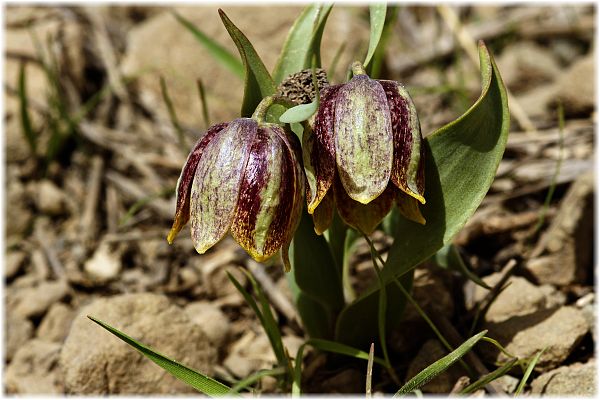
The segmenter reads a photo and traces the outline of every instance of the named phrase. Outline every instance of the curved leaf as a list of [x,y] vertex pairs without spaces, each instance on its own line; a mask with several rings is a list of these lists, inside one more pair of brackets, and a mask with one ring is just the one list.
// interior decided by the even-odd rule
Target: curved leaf
[[219,9],[219,14],[225,27],[238,49],[244,66],[245,72],[244,95],[241,111],[241,117],[250,117],[262,99],[267,96],[272,95],[276,89],[274,82],[261,59],[247,37],[232,23],[223,10]]
[[372,4],[369,6],[370,14],[370,36],[368,52],[364,62],[365,67],[369,64],[373,55],[374,54],[382,34],[384,27],[386,15],[386,11],[387,7],[385,3],[381,3],[379,4]]
[[197,41],[205,47],[213,57],[217,61],[223,66],[228,69],[238,77],[243,79],[244,75],[244,67],[242,62],[217,42],[198,29],[193,23],[174,11],[173,14],[176,19],[189,31],[193,34]]
[[393,396],[396,397],[409,393],[421,387],[437,376],[463,357],[487,332],[485,330],[467,340],[460,346],[449,354],[430,365],[412,378]]
[[205,375],[164,356],[116,329],[92,316],[88,316],[88,318],[119,338],[142,353],[146,357],[171,374],[200,392],[213,397],[226,395],[230,395],[230,388],[223,384]]
[[[449,243],[454,235],[461,229],[482,201],[492,182],[505,148],[509,127],[509,116],[506,92],[497,68],[485,45],[480,41],[479,48],[482,82],[482,94],[473,106],[459,118],[434,132],[424,140],[425,160],[426,204],[420,208],[428,224],[421,225],[402,218],[396,226],[395,239],[382,272],[382,278],[388,285],[394,276],[401,276],[431,256],[445,244]],[[362,326],[376,326],[378,288],[374,286],[362,296],[343,310],[339,317],[336,332],[338,340],[355,345],[369,345],[345,333],[348,327],[360,320]]]
[[272,74],[275,84],[279,84],[289,75],[299,71],[305,68],[305,61],[310,48],[311,40],[306,39],[312,37],[314,31],[320,18],[323,6],[320,4],[313,4],[306,7],[294,23],[289,32],[276,65]]

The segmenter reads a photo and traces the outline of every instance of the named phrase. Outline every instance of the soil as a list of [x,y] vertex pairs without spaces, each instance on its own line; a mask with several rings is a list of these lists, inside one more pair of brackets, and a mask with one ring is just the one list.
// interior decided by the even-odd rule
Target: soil
[[[264,266],[253,262],[229,236],[203,255],[197,255],[185,228],[171,246],[166,241],[175,209],[174,187],[189,150],[209,124],[237,118],[242,97],[242,81],[216,61],[173,17],[171,8],[140,6],[51,7],[11,6],[5,7],[5,95],[6,213],[4,287],[5,317],[4,390],[12,394],[173,394],[191,391],[86,318],[91,310],[152,347],[229,384],[276,362],[258,319],[227,277],[227,270],[249,289],[250,285],[240,268],[250,269],[266,289],[290,355],[306,340],[279,260]],[[426,262],[416,270],[413,295],[454,347],[468,338],[473,326],[486,330],[514,355],[525,359],[546,348],[525,389],[525,393],[588,395],[596,393],[595,373],[596,309],[593,262],[595,81],[594,5],[532,6],[513,5],[436,8],[421,6],[400,7],[382,66],[382,77],[403,82],[414,99],[425,135],[454,119],[468,108],[480,93],[480,72],[457,37],[486,40],[511,95],[511,134],[494,183],[476,213],[454,240],[466,265],[493,288],[496,297],[459,274]],[[302,7],[260,5],[252,7],[224,7],[229,16],[251,40],[271,71],[288,30]],[[389,346],[396,373],[403,383],[447,352],[413,307],[406,308],[400,330],[389,336]],[[338,69],[329,75],[330,82],[342,82],[348,63],[364,54],[369,38],[368,7],[334,7],[325,31],[322,52],[326,71],[343,43]],[[310,393],[364,393],[366,362],[310,351],[304,353],[303,390]],[[219,19],[216,7],[181,7],[176,10],[232,52],[236,50]],[[423,387],[423,393],[448,394],[466,386],[465,371],[458,364]],[[481,376],[508,359],[489,344],[478,345],[465,360]],[[350,262],[357,291],[374,278],[367,244],[361,242]],[[478,394],[512,394],[524,372],[516,368]],[[35,149],[24,132],[19,77],[22,67]],[[384,369],[374,367],[374,393],[392,393],[399,389]],[[164,78],[183,134],[178,134],[161,94],[160,76]],[[262,378],[254,388],[258,393],[278,393],[274,378]],[[205,89],[210,121],[204,119],[196,85],[199,78]],[[388,249],[392,240],[380,233],[374,237],[377,248]],[[60,73],[51,77],[41,66],[52,61]],[[450,27],[448,11],[459,16],[460,26]],[[565,119],[560,121],[559,103]]]

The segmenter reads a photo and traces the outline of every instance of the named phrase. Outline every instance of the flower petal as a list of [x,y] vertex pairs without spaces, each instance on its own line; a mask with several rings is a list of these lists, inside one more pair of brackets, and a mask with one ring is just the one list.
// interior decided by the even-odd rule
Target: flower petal
[[344,221],[347,224],[360,232],[368,235],[372,233],[378,225],[391,209],[393,204],[395,191],[397,190],[392,184],[388,185],[382,194],[368,204],[363,204],[353,200],[348,196],[338,178],[334,186],[335,198],[335,202],[340,216]]
[[424,162],[421,129],[415,107],[406,89],[400,84],[394,81],[380,80],[379,82],[385,91],[391,114],[394,139],[394,162],[391,177],[392,182],[405,193],[413,197],[423,204],[425,203],[424,192]]
[[304,186],[301,176],[300,164],[297,159],[295,152],[291,150],[280,135],[281,128],[270,126],[259,128],[252,147],[245,174],[241,186],[240,194],[231,228],[231,233],[235,240],[257,261],[263,261],[271,257],[286,243],[290,242],[299,219],[302,203],[302,193]]
[[205,148],[203,155],[198,164],[192,186],[190,206],[191,210],[191,232],[194,245],[198,253],[202,254],[220,240],[227,232],[232,222],[244,174],[250,155],[250,150],[257,132],[257,124],[254,120],[247,118],[241,118],[233,121],[216,135]]
[[340,89],[336,97],[334,133],[336,162],[339,175],[341,182],[349,196],[362,204],[366,204],[378,197],[386,188],[390,177],[393,159],[393,141],[391,119],[388,105],[384,90],[379,83],[365,75],[357,75]]
[[328,229],[331,224],[333,220],[335,207],[334,194],[330,191],[323,199],[312,215],[313,219],[315,234],[321,235]]
[[335,101],[336,95],[343,85],[334,85],[323,89],[321,93],[320,105],[315,116],[313,130],[307,128],[303,136],[303,153],[304,167],[308,183],[307,192],[307,197],[308,211],[311,215],[323,199],[331,186],[335,175],[335,155],[334,132],[334,117]]
[[209,128],[202,138],[199,139],[190,153],[183,168],[177,183],[176,194],[176,211],[173,224],[166,240],[171,244],[178,233],[188,221],[190,216],[190,194],[194,177],[198,163],[206,147],[216,134],[227,126],[227,123],[220,123]]
[[416,198],[412,197],[401,191],[398,191],[396,198],[396,203],[398,207],[401,214],[406,218],[412,221],[420,224],[425,225],[426,221],[420,211],[419,206],[419,202]]

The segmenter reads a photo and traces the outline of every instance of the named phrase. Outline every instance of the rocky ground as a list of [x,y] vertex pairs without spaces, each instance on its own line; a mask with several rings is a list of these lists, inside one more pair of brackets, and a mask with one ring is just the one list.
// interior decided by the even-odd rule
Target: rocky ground
[[[195,82],[202,79],[212,123],[236,118],[242,94],[242,82],[212,59],[165,7],[7,7],[5,16],[5,136],[6,140],[5,343],[4,388],[8,394],[170,394],[193,392],[84,317],[91,313],[165,354],[226,382],[236,381],[275,362],[266,335],[250,309],[226,277],[227,270],[246,283],[238,267],[252,269],[273,300],[286,346],[293,355],[304,339],[281,267],[259,267],[228,237],[203,256],[196,255],[189,237],[182,233],[171,247],[165,240],[174,210],[174,185],[189,148],[206,126]],[[464,278],[429,264],[418,267],[413,295],[454,346],[467,338],[477,310],[489,306],[478,322],[514,356],[529,357],[546,348],[525,391],[533,394],[593,395],[596,391],[595,332],[596,317],[593,260],[593,152],[595,113],[594,107],[594,6],[510,7],[457,8],[463,25],[449,29],[448,16],[429,7],[402,7],[386,54],[384,76],[406,83],[418,109],[425,134],[460,115],[479,94],[479,72],[455,36],[486,40],[511,93],[512,125],[506,152],[489,195],[455,241],[469,266],[495,289],[496,297]],[[287,30],[302,8],[264,5],[257,7],[224,7],[230,18],[247,34],[269,69],[273,67]],[[335,7],[324,34],[323,63],[327,69],[341,45],[345,45],[332,81],[342,81],[347,63],[363,54],[368,40],[368,15],[365,7]],[[446,352],[414,309],[407,308],[401,330],[390,337],[390,348],[401,379],[408,379]],[[364,393],[364,362],[333,363],[324,355],[310,352],[305,359],[304,386],[308,391],[326,393]],[[178,10],[218,42],[235,52],[214,7],[186,7]],[[27,100],[36,141],[35,158],[23,132],[19,98],[19,67],[25,67]],[[482,375],[507,357],[483,343],[467,359]],[[450,393],[465,371],[455,366],[423,387],[425,393]],[[364,243],[352,261],[357,282],[372,278],[368,249]],[[161,96],[159,77],[163,75],[184,134],[182,145]],[[495,393],[513,393],[523,371],[515,369],[494,384]],[[383,371],[374,371],[375,391],[394,391]],[[44,73],[40,59],[49,60],[52,54],[60,73],[54,78]],[[549,188],[556,187],[541,226],[537,226]],[[260,381],[260,392],[276,391],[273,378]],[[557,103],[564,104],[564,129],[559,129]],[[384,247],[390,240],[380,237],[377,242]]]

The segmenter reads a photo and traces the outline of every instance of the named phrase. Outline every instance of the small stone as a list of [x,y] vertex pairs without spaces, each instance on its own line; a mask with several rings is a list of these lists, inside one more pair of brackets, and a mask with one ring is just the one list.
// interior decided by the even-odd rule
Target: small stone
[[7,392],[15,394],[43,394],[47,395],[56,394],[63,394],[63,390],[58,367],[58,361],[61,345],[57,343],[49,342],[36,338],[29,341],[18,350],[12,361],[5,370],[5,383]]
[[520,381],[520,380],[512,376],[508,375],[503,375],[495,380],[496,383],[501,387],[503,391],[509,394],[514,393]]
[[13,313],[8,312],[5,327],[6,333],[5,356],[7,361],[10,361],[19,348],[33,336],[33,324],[27,319]]
[[5,266],[5,278],[11,278],[17,274],[20,270],[26,258],[26,253],[21,251],[12,251],[7,254],[5,261],[6,261]]
[[96,250],[91,258],[85,262],[84,267],[85,272],[89,274],[94,281],[103,282],[109,281],[115,278],[119,275],[122,266],[121,263],[120,253],[112,250],[108,244],[102,243]]
[[23,235],[30,225],[33,216],[27,205],[27,194],[24,185],[18,181],[10,180],[7,187],[6,200],[6,204],[10,204],[10,219],[6,225],[6,235],[9,237],[14,235],[17,236]]
[[20,288],[17,290],[7,290],[7,308],[11,310],[16,314],[26,318],[33,317],[37,317],[43,315],[52,304],[58,302],[67,295],[69,291],[69,287],[65,279],[56,281],[45,281],[34,287],[24,288]]
[[591,360],[585,364],[577,363],[567,366],[563,366],[554,370],[545,373],[541,375],[532,382],[532,394],[536,395],[569,396],[594,397],[596,394],[596,371],[595,360]]
[[164,355],[194,369],[210,376],[217,359],[216,351],[201,328],[192,322],[182,309],[172,304],[166,296],[145,293],[141,294],[129,294],[99,299],[83,308],[73,321],[70,332],[61,351],[60,362],[67,393],[92,395],[123,394],[167,394],[196,393],[194,389],[175,378],[131,347],[87,318],[86,315],[91,315],[123,332]]
[[[508,286],[498,295],[489,308],[485,316],[485,320],[489,322],[500,322],[516,316],[523,316],[545,308],[549,308],[557,303],[565,304],[559,300],[556,289],[550,286],[542,288],[532,284],[526,278],[515,276],[511,276],[508,280]],[[495,273],[483,278],[484,282],[492,287],[499,282],[503,275],[503,272]],[[476,286],[473,298],[477,302],[483,300],[489,291],[482,287]]]
[[[436,338],[426,341],[410,364],[407,371],[405,381],[407,381],[415,376],[424,369],[445,356],[449,353]],[[465,373],[458,365],[453,365],[447,370],[434,378],[428,383],[421,387],[421,391],[429,393],[449,393],[458,379]]]
[[228,338],[230,330],[230,323],[227,317],[220,309],[209,302],[204,301],[190,303],[185,307],[185,311],[192,322],[200,326],[204,331],[210,340],[216,347],[220,347]]
[[51,180],[42,180],[37,185],[37,189],[35,199],[37,207],[42,213],[49,215],[61,215],[66,209],[64,194]]
[[75,313],[71,308],[63,303],[56,303],[51,306],[37,330],[37,337],[47,341],[62,343],[68,335]]
[[[530,314],[509,318],[500,322],[489,323],[485,324],[485,328],[489,329],[488,336],[498,340],[506,349],[510,353],[520,358],[527,358],[533,356],[542,349],[546,349],[536,365],[536,371],[547,371],[560,365],[580,342],[589,329],[588,323],[582,312],[576,308],[569,306],[564,306],[558,309],[553,309],[540,310]],[[508,361],[508,357],[491,346],[484,346],[481,351],[493,362],[503,363]]]
[[552,104],[557,104],[562,101],[566,117],[586,116],[595,109],[595,95],[594,91],[595,85],[595,58],[593,52],[573,63],[567,71],[563,73],[558,81],[558,86],[555,99]]

